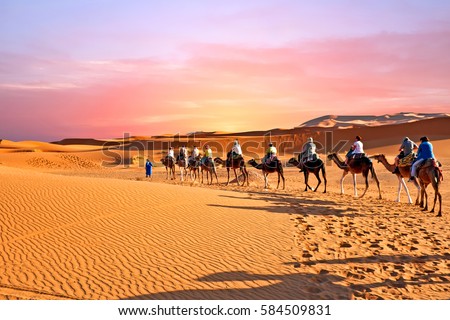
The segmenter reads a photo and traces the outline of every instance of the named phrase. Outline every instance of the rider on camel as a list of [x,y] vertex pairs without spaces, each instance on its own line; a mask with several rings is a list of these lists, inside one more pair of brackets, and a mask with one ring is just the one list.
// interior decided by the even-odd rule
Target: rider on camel
[[317,160],[316,146],[314,142],[312,137],[310,137],[307,142],[303,146],[302,152],[301,153],[298,157],[298,161],[299,161],[301,167],[300,172],[303,172],[304,165],[309,161],[313,161]]
[[355,141],[351,147],[350,151],[348,152],[346,156],[345,163],[347,165],[349,160],[354,157],[364,155],[364,153],[362,139],[358,134],[355,139]]
[[407,181],[409,182],[414,181],[417,177],[418,169],[421,164],[428,159],[435,159],[435,157],[433,151],[433,147],[431,143],[429,141],[428,137],[425,136],[420,138],[421,143],[418,148],[417,157],[411,167],[411,178]]
[[203,165],[207,165],[210,161],[212,164],[212,166],[215,166],[214,163],[213,159],[212,161],[213,155],[212,151],[209,145],[208,144],[204,146],[205,153],[203,159],[202,157],[201,164]]
[[269,142],[268,148],[266,152],[266,154],[262,161],[262,163],[266,163],[268,164],[275,160],[276,160],[277,150],[275,146],[274,146],[272,142],[270,144]]
[[411,140],[407,137],[405,137],[399,149],[400,153],[395,159],[395,170],[392,172],[395,174],[399,172],[398,169],[399,161],[414,153],[414,150],[418,148],[418,146]]

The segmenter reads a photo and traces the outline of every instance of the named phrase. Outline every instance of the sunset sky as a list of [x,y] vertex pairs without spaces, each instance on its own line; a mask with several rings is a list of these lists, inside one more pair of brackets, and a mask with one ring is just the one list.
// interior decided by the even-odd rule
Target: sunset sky
[[381,114],[405,111],[420,112],[450,112],[450,1],[334,0],[246,0],[210,1],[204,0],[127,1],[119,0],[0,0],[0,139],[50,141],[70,137],[112,138],[122,136],[124,132],[134,135],[146,135],[198,131],[240,131],[291,128],[315,117],[330,114]]

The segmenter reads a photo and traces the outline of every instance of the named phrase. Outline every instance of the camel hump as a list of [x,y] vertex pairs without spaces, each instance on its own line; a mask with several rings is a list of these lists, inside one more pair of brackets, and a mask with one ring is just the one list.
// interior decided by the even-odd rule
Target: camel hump
[[315,158],[317,159],[307,161],[305,164],[306,165],[310,166],[317,167],[323,164],[323,161],[319,158]]
[[431,158],[429,159],[428,159],[424,161],[422,166],[421,167],[421,168],[434,167],[439,167],[439,161],[438,163],[435,159]]

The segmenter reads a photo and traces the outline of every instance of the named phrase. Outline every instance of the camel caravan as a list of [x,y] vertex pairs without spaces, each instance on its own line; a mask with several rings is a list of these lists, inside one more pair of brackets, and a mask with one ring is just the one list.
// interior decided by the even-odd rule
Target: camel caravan
[[[367,156],[363,149],[363,144],[359,135],[357,137],[343,160],[337,153],[331,153],[327,155],[327,159],[334,162],[343,172],[340,182],[340,193],[344,195],[344,179],[350,173],[353,179],[354,197],[358,197],[356,175],[361,174],[365,182],[365,188],[360,198],[364,197],[369,187],[369,175],[375,180],[378,192],[378,199],[382,199],[380,184],[372,160],[379,162],[389,171],[396,175],[399,182],[396,202],[400,202],[401,190],[405,190],[409,203],[413,204],[405,179],[412,183],[417,190],[416,204],[428,212],[428,196],[426,188],[430,183],[434,190],[435,195],[431,212],[435,211],[437,201],[439,201],[438,217],[442,216],[442,199],[439,189],[443,178],[441,164],[435,160],[432,146],[427,137],[422,137],[420,146],[418,146],[406,136],[399,149],[400,153],[395,159],[393,164],[389,163],[384,154]],[[277,150],[273,143],[269,143],[266,153],[260,163],[253,159],[245,161],[238,140],[234,140],[232,149],[227,154],[227,158],[222,160],[219,156],[213,159],[212,151],[209,145],[204,145],[204,153],[202,157],[198,148],[194,146],[189,156],[185,144],[181,147],[178,155],[175,159],[173,147],[170,147],[167,156],[160,160],[166,169],[166,179],[175,179],[175,166],[179,166],[180,174],[180,180],[184,181],[187,175],[193,183],[201,176],[201,183],[204,184],[204,175],[206,175],[206,184],[211,185],[214,181],[218,184],[217,170],[216,165],[227,169],[227,187],[230,182],[230,171],[233,170],[237,186],[249,185],[249,174],[247,168],[247,164],[262,171],[264,179],[264,189],[268,188],[268,177],[270,173],[277,173],[278,180],[277,185],[278,190],[281,180],[283,191],[285,187],[285,180],[282,161],[277,158]],[[316,192],[323,181],[323,193],[327,193],[326,165],[316,152],[316,146],[312,138],[308,138],[297,158],[292,158],[287,161],[289,165],[297,168],[304,175],[305,191],[311,190]],[[317,184],[314,188],[309,185],[309,174],[316,176]],[[243,181],[240,185],[239,177]]]

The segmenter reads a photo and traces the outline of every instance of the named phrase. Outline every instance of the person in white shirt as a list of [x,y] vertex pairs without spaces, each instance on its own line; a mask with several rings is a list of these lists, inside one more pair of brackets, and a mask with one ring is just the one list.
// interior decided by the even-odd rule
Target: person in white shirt
[[234,159],[238,157],[238,156],[242,156],[242,150],[238,140],[236,139],[234,142],[233,146],[231,150],[231,155],[232,159]]
[[346,157],[345,164],[347,164],[349,159],[354,156],[358,154],[364,154],[362,139],[359,135],[355,137],[357,138],[356,139],[352,146],[350,151],[347,153]]
[[170,147],[168,152],[167,157],[171,157],[171,158],[175,159],[174,155],[174,151],[173,147]]
[[199,154],[199,150],[197,146],[194,146],[192,151],[191,156],[192,158],[196,158],[198,157],[200,153]]

